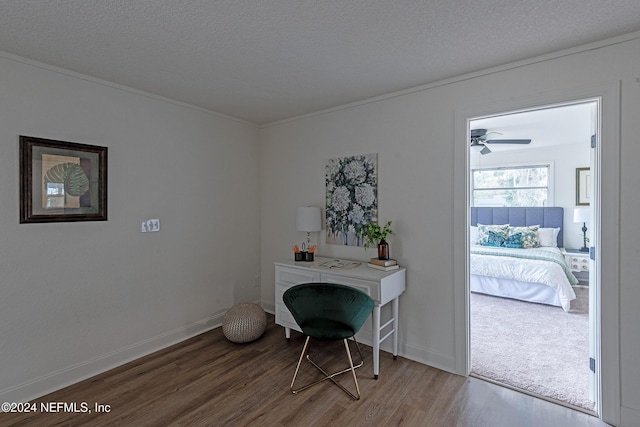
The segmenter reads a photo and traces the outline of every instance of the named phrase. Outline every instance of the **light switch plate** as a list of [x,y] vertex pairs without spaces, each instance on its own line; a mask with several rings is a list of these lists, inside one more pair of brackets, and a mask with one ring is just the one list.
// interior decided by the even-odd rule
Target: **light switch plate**
[[141,232],[145,233],[148,232],[156,232],[160,231],[160,220],[156,218],[156,219],[141,220]]

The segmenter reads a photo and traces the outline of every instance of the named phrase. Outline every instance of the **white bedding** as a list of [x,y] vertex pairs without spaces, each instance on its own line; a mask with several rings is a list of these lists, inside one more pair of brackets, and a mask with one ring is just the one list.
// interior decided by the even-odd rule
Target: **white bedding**
[[[570,301],[576,298],[575,294],[563,267],[557,263],[548,261],[492,255],[482,255],[471,253],[470,258],[470,274],[527,282],[542,284],[552,288],[557,294],[561,307],[567,312],[570,307]],[[539,252],[544,251],[560,253],[558,248],[547,247],[535,249]],[[522,298],[517,297],[518,289],[512,289],[508,297],[528,300],[524,294]],[[521,249],[521,251],[528,251],[528,249]]]

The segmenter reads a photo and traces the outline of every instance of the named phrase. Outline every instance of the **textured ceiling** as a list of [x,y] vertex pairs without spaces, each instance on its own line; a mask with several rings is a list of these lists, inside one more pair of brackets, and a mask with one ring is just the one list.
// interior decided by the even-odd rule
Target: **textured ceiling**
[[640,1],[634,0],[193,0],[0,0],[0,50],[34,60],[178,100],[258,124],[263,124],[369,98],[467,73],[640,30]]

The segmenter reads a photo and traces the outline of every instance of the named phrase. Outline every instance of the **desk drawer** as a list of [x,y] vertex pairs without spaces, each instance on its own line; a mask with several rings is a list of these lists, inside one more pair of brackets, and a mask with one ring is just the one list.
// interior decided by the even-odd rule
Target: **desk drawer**
[[379,302],[380,300],[380,294],[379,283],[365,280],[326,273],[321,273],[321,282],[340,284],[350,286],[360,290],[364,292],[371,297],[374,301]]
[[296,269],[283,267],[276,268],[276,284],[289,285],[293,285],[305,283],[318,282],[320,281],[320,276],[319,272],[314,272],[300,269]]

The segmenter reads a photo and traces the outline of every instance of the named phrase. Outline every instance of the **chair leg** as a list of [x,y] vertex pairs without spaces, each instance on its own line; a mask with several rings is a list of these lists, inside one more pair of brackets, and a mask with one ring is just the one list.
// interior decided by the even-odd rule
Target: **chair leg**
[[[357,397],[355,396],[351,393],[349,393],[355,400],[359,400],[360,398],[360,391],[356,375],[355,369],[348,344],[347,339],[344,339],[344,343],[350,366],[356,389],[357,395]],[[358,349],[359,351],[359,347],[358,345]],[[357,346],[357,341],[356,344]]]
[[305,343],[296,367],[292,381],[290,385],[290,389],[293,394],[294,394],[303,389],[300,389],[294,390],[294,385],[300,366],[305,354],[310,340],[310,336],[307,336]]
[[[307,360],[319,370],[324,376],[323,378],[314,382],[305,385],[297,389],[294,389],[294,385],[302,360],[306,353],[310,339],[308,335],[303,348],[303,349],[297,364],[293,379],[290,386],[290,389],[293,394],[297,394],[299,392],[328,379],[330,380],[352,398],[355,400],[360,400],[360,391],[356,375],[355,370],[363,365],[364,361],[360,348],[354,335],[353,339],[360,357],[360,362],[356,365],[354,365],[347,339],[343,340],[349,363],[349,367],[335,373],[329,374],[321,367],[306,355]],[[335,377],[351,370],[356,390],[356,394],[355,395],[333,379]]]

